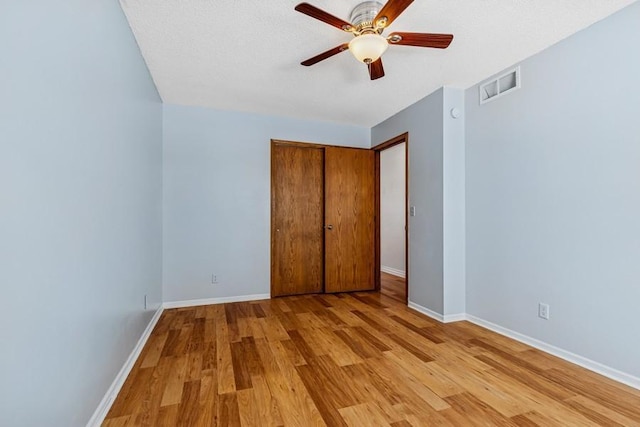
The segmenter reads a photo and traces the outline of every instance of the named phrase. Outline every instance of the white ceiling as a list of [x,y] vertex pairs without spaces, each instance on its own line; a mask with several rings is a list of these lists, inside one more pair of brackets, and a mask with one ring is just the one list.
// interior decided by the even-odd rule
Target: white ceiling
[[[371,82],[365,65],[359,63],[346,51],[310,67],[300,66],[301,61],[350,40],[349,34],[295,11],[294,7],[300,0],[120,0],[164,103],[199,106],[346,123],[371,127],[445,85],[466,88],[532,55],[637,0],[415,0],[386,31],[452,33],[455,37],[449,48],[444,50],[391,45],[383,57],[386,77]],[[306,0],[312,4],[347,21],[351,10],[360,0]]]

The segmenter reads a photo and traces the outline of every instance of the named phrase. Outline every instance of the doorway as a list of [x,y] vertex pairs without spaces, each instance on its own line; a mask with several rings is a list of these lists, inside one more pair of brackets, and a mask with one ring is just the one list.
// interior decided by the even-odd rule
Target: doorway
[[408,300],[408,167],[408,135],[406,133],[373,147],[376,157],[376,227],[377,231],[376,248],[377,283],[381,294],[398,301],[407,304]]

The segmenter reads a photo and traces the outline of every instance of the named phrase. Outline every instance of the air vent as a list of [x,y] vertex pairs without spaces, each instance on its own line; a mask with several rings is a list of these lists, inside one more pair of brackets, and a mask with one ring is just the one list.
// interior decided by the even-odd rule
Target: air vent
[[520,88],[520,67],[517,67],[499,76],[484,83],[479,86],[479,93],[480,105],[498,98],[508,93],[512,92],[516,89]]

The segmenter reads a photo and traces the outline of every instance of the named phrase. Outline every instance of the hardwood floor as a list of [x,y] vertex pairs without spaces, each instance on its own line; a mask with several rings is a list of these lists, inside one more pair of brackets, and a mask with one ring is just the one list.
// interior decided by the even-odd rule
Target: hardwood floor
[[104,422],[104,426],[207,426],[220,425],[243,426],[556,426],[640,426],[640,392],[467,322],[440,324],[379,293],[357,293],[299,296],[260,301],[167,310],[163,314]]
[[405,280],[404,278],[383,272],[381,272],[381,276],[380,291],[383,295],[394,299],[404,304],[407,302]]

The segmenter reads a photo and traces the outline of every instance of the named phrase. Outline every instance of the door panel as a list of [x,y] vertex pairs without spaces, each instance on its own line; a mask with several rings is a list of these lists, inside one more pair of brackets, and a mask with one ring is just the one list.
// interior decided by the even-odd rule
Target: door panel
[[373,290],[375,286],[375,175],[375,156],[372,150],[331,147],[325,147],[325,292],[335,292]]
[[271,190],[272,222],[272,247],[271,290],[272,296],[277,296],[310,293],[319,293],[323,291],[323,269],[324,259],[323,236],[324,212],[324,150],[320,148],[280,145],[273,143],[272,148],[272,186]]

